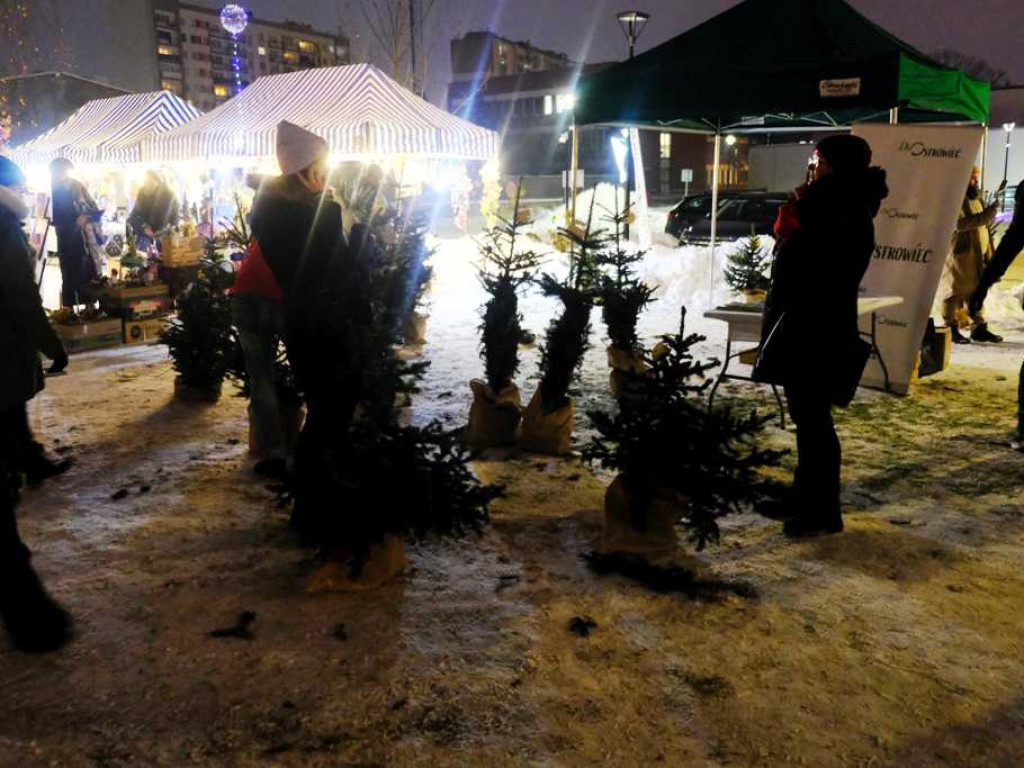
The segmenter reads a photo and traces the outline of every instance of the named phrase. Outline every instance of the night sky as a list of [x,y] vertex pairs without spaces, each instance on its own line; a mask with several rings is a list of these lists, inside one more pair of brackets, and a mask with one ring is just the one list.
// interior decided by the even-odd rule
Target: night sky
[[[432,52],[428,96],[435,101],[442,100],[449,77],[448,40],[466,31],[488,28],[507,37],[530,40],[537,45],[595,61],[624,58],[627,44],[613,17],[617,11],[632,8],[652,13],[652,22],[639,42],[639,50],[645,50],[736,4],[738,0],[636,0],[632,2],[601,0],[440,0],[454,10],[442,24]],[[996,67],[1007,70],[1013,82],[1024,83],[1024,0],[852,0],[853,6],[893,33],[926,52],[948,47],[988,59]],[[357,0],[248,0],[255,14],[268,18],[293,17],[336,28],[340,14],[358,22],[362,19]],[[771,40],[765,40],[765,54],[770,55]],[[365,52],[365,41],[356,41],[357,53],[361,43]]]
[[[630,7],[651,12],[653,21],[639,42],[639,50],[645,50],[738,3],[734,0],[436,0],[449,8],[432,38],[427,97],[441,103],[449,77],[449,40],[467,31],[488,28],[506,37],[522,39],[590,61],[624,58],[627,44],[613,17],[616,12]],[[854,6],[886,29],[926,52],[949,47],[987,59],[992,65],[1007,71],[1014,83],[1024,83],[1024,0],[851,0]],[[310,22],[319,27],[334,30],[342,23],[347,30],[363,26],[358,0],[247,0],[247,4],[257,16],[271,20],[291,19]],[[368,47],[366,34],[352,35],[356,57],[365,58]],[[80,30],[79,35],[104,35],[101,24]],[[215,8],[223,4],[215,0],[192,0]],[[92,46],[80,38],[76,50],[84,52]],[[88,54],[78,59],[79,68],[88,70]],[[93,72],[117,81],[120,73]],[[764,40],[765,56],[771,56],[771,40]],[[96,41],[97,46],[109,45],[109,39]]]

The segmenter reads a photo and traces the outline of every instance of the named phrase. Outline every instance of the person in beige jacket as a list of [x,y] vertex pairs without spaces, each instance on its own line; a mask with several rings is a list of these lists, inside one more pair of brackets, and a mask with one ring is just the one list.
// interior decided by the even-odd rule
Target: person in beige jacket
[[[1002,338],[989,330],[981,309],[971,316],[967,301],[979,285],[982,273],[993,254],[993,248],[988,228],[999,210],[998,202],[985,206],[982,200],[979,185],[979,170],[975,167],[972,173],[958,221],[953,243],[953,249],[948,264],[952,279],[951,289],[944,301],[943,316],[952,333],[952,340],[959,344],[966,344],[972,341],[995,343],[1001,342]],[[972,328],[970,337],[963,335],[959,329],[967,327]],[[997,201],[1005,185],[1005,180],[996,196]]]

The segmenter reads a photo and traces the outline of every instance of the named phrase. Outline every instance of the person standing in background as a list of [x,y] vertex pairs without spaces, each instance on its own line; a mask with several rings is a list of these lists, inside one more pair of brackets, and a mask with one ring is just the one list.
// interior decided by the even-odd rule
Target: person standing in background
[[177,224],[180,219],[180,206],[177,198],[173,191],[156,171],[150,170],[145,173],[145,181],[136,200],[131,213],[128,218],[128,222],[139,241],[137,247],[141,250],[148,250],[162,230]]
[[[980,170],[975,166],[969,182],[956,228],[951,255],[947,263],[952,279],[950,291],[943,303],[943,317],[951,332],[953,343],[966,344],[973,342],[1001,343],[1002,337],[990,332],[980,305],[973,314],[968,307],[968,300],[979,286],[986,266],[994,256],[988,228],[998,212],[999,205],[997,201],[986,207],[981,198],[979,183]],[[960,328],[971,327],[970,337],[963,335]],[[1005,179],[996,195],[997,199],[1006,186]]]
[[69,175],[74,165],[65,158],[58,158],[50,163],[52,186],[52,220],[57,236],[58,255],[62,280],[62,306],[68,307],[84,302],[86,286],[102,277],[102,265],[97,263],[86,238],[92,238],[92,233],[86,230],[89,225],[98,221],[102,212],[82,183]]

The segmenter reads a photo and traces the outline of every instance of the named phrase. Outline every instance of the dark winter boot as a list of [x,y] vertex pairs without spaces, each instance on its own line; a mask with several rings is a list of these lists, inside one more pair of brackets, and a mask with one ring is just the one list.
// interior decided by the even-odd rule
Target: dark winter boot
[[952,342],[955,344],[971,344],[971,339],[961,333],[957,326],[952,325],[950,326]]
[[0,588],[0,616],[16,648],[27,653],[44,653],[58,650],[70,640],[73,634],[73,624],[70,616],[46,591],[33,569],[27,564],[5,571],[0,577],[3,582]]
[[261,477],[283,481],[288,479],[288,473],[286,461],[280,458],[259,460],[254,466],[253,470],[255,474]]
[[825,517],[802,517],[789,520],[784,523],[783,530],[784,535],[793,539],[814,537],[840,533],[844,530],[844,526],[841,514],[836,514]]
[[975,342],[988,343],[1001,343],[1004,338],[991,332],[988,328],[987,324],[980,324],[971,332],[971,340]]
[[25,467],[26,481],[29,486],[37,486],[46,480],[60,475],[68,471],[73,465],[73,459],[50,460],[41,451],[31,459]]

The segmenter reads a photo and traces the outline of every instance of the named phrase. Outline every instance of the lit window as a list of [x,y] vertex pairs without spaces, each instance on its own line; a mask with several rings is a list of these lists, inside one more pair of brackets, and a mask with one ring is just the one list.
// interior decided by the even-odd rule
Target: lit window
[[215,85],[213,90],[216,97],[224,97],[228,96],[228,88],[223,85]]
[[263,56],[267,56],[267,51],[265,47],[263,46],[259,46],[258,51],[259,55]]
[[285,61],[290,62],[294,62],[297,58],[295,52],[285,52],[283,56],[284,56]]
[[660,159],[671,159],[671,133],[660,133]]
[[570,111],[575,108],[575,94],[571,93],[566,94],[558,94],[556,97],[556,111],[559,113]]
[[549,94],[544,96],[544,104],[543,111],[545,115],[552,115],[554,110],[553,105],[553,100],[552,95]]
[[313,52],[315,49],[315,45],[311,42],[304,40],[300,40],[298,43],[299,49],[304,52],[309,53]]
[[173,55],[173,50],[169,46],[161,45],[158,48],[158,55],[164,55],[168,56]]

